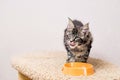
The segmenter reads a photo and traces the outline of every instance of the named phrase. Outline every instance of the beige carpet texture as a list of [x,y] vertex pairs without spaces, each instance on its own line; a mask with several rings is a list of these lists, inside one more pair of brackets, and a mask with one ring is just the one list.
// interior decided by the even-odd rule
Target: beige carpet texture
[[32,80],[120,80],[120,67],[117,66],[103,60],[94,58],[90,58],[88,59],[88,63],[92,64],[94,66],[95,72],[93,75],[87,76],[76,76],[64,75],[62,72],[62,68],[65,62],[67,56],[66,52],[59,52],[55,51],[57,52],[39,52],[29,53],[24,55],[18,56],[14,56],[12,59],[12,67]]

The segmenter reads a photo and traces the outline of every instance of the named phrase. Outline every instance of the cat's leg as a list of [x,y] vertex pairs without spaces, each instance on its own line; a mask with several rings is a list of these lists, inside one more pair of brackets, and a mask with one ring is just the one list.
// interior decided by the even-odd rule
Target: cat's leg
[[86,47],[88,47],[84,55],[80,56],[77,56],[81,58],[79,61],[81,62],[85,62],[86,63],[88,59],[90,51],[92,46],[91,47],[92,40],[89,45]]
[[89,56],[89,52],[88,51],[82,56],[84,60],[83,62],[87,62]]
[[86,52],[83,56],[83,57],[85,60],[85,62],[87,62],[89,55],[92,45],[91,47],[92,40],[88,46],[88,48]]
[[66,62],[75,62],[75,57],[71,51],[69,46],[66,44],[65,43],[65,47],[67,52],[67,58]]
[[68,58],[67,58],[66,62],[75,62],[75,57],[71,52],[67,52],[67,54]]

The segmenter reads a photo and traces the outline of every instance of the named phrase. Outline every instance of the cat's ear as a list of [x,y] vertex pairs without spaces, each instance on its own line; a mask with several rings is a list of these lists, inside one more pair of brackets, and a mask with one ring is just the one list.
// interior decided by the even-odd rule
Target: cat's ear
[[88,35],[89,31],[89,23],[85,24],[82,28],[82,32],[81,30],[82,34],[87,35]]
[[68,17],[68,22],[67,29],[73,29],[74,27],[74,25],[71,19],[69,18]]

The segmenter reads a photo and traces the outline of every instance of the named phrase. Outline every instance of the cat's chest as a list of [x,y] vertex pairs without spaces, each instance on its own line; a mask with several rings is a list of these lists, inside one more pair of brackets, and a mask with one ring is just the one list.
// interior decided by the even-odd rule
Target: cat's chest
[[87,49],[87,46],[83,45],[79,46],[78,46],[73,49],[71,49],[72,53],[76,55],[80,55],[81,53],[81,55],[86,53]]

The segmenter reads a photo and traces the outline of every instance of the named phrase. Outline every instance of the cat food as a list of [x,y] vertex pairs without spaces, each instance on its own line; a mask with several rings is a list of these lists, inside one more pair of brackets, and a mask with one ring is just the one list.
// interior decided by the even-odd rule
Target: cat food
[[77,76],[85,76],[92,75],[94,72],[93,65],[86,63],[76,62],[73,62],[69,63],[65,63],[62,70],[63,73],[68,75]]

